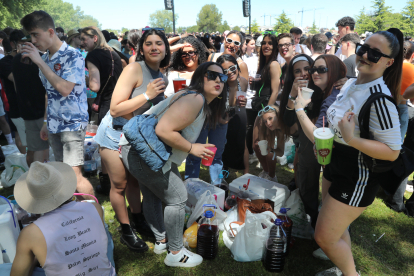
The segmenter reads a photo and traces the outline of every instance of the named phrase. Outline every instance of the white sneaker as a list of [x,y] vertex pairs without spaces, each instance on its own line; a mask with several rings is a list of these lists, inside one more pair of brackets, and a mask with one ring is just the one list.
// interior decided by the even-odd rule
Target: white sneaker
[[259,161],[256,166],[257,169],[261,169],[262,167],[261,168],[261,164]]
[[157,254],[161,254],[167,251],[167,242],[163,243],[164,242],[155,242],[154,247],[154,253]]
[[328,256],[325,254],[321,248],[320,248],[316,250],[315,250],[312,255],[316,258],[323,260],[330,260]]
[[265,178],[268,180],[278,183],[278,180],[276,174],[273,178],[268,175],[267,174]]
[[251,164],[257,161],[258,161],[258,159],[255,154],[254,152],[253,154],[249,155],[249,164]]
[[407,192],[411,192],[412,193],[414,189],[413,190],[413,185],[411,185],[407,184],[406,186],[406,190]]
[[193,267],[198,265],[202,263],[203,259],[200,255],[191,252],[184,247],[180,250],[180,252],[174,255],[171,251],[168,250],[168,252],[167,256],[164,260],[164,262],[167,266],[174,267]]
[[329,269],[324,271],[319,272],[314,276],[342,276],[343,274],[338,267],[333,267]]
[[268,173],[263,170],[263,171],[259,173],[258,177],[267,179],[266,176],[268,176]]

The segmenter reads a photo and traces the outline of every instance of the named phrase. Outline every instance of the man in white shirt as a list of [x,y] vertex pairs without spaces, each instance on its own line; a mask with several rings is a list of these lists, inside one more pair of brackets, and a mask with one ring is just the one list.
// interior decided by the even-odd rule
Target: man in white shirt
[[[296,54],[300,54],[303,53],[309,56],[313,55],[312,54],[312,52],[308,49],[306,45],[302,44],[299,44],[300,40],[301,37],[303,33],[301,29],[297,27],[293,27],[290,31],[290,34],[292,34],[294,38],[295,50]],[[287,63],[286,62],[286,60],[279,54],[278,53],[277,61],[281,64]]]
[[[355,21],[352,17],[347,16],[342,18],[336,23],[338,30],[338,32],[339,36],[334,37],[333,40],[334,45],[336,45],[339,41],[342,38],[346,35],[352,33],[354,33]],[[342,50],[340,46],[336,53],[335,52],[335,47],[332,47],[329,53],[327,54],[334,54],[338,57],[343,61],[347,58],[346,56],[342,54]]]
[[326,35],[321,33],[313,36],[311,40],[311,50],[312,54],[311,57],[314,61],[318,56],[325,54],[326,47],[328,42],[328,39]]

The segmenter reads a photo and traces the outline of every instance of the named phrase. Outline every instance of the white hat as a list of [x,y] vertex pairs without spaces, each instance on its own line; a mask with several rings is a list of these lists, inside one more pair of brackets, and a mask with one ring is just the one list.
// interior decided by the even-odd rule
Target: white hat
[[107,44],[111,47],[119,52],[121,52],[121,44],[118,40],[114,39],[111,39]]
[[42,163],[37,161],[31,164],[29,171],[23,174],[17,181],[14,188],[14,195],[17,202],[23,209],[31,213],[39,214],[49,212],[57,208],[72,197],[77,187],[77,177],[72,167],[65,163],[59,162]]

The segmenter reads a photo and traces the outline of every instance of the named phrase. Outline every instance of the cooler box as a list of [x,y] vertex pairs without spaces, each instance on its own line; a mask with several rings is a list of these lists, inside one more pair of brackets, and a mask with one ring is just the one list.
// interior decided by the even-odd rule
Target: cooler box
[[196,205],[198,200],[203,193],[208,190],[210,190],[213,197],[215,197],[216,201],[221,209],[224,209],[225,191],[200,179],[198,178],[190,178],[184,181],[184,182],[188,195],[187,206],[191,207]]
[[277,213],[281,207],[285,206],[286,201],[290,195],[290,192],[287,186],[265,179],[259,177],[254,175],[246,174],[234,180],[230,184],[230,190],[232,194],[236,194],[242,189],[244,184],[247,184],[249,178],[250,182],[247,193],[252,196],[251,199],[257,199],[259,198],[264,199],[268,199],[274,202],[274,212]]
[[9,205],[9,202],[6,203],[6,200],[0,198],[0,254],[2,254],[2,259],[4,263],[12,263],[14,259],[16,252],[16,247],[18,236],[20,232],[20,229],[17,217],[15,214],[14,205],[12,204]]

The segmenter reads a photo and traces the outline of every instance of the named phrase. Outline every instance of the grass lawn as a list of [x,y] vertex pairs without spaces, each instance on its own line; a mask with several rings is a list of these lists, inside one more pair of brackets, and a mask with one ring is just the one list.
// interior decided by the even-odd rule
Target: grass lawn
[[[384,194],[380,192],[374,202],[352,225],[352,246],[357,268],[363,275],[414,275],[414,219],[388,209],[383,202]],[[120,235],[117,229],[119,225],[115,219],[113,210],[108,197],[98,196],[99,201],[105,208],[105,219],[109,226],[115,243],[114,256],[118,275],[219,275],[270,275],[263,267],[261,262],[241,263],[237,262],[232,259],[230,250],[225,246],[220,236],[219,255],[214,261],[205,261],[196,268],[169,268],[163,264],[166,253],[159,255],[153,253],[153,241],[144,238],[151,249],[142,255],[132,252],[119,241]],[[284,272],[278,275],[313,275],[318,272],[333,266],[332,262],[319,260],[312,257],[312,252],[319,247],[314,240],[308,240],[296,239],[289,256],[286,260]],[[293,170],[278,165],[277,170],[278,181],[283,184],[287,184],[293,177]],[[203,166],[199,177],[209,183],[208,170]],[[13,188],[0,189],[0,195],[7,196],[13,193]],[[241,175],[238,171],[231,170],[228,182]],[[260,171],[253,163],[250,167],[250,172],[257,175]],[[92,185],[97,185],[99,181],[95,178],[91,178]],[[179,168],[182,175],[184,172],[184,164]],[[385,234],[377,243],[375,242],[384,232]],[[410,193],[406,193],[404,197],[409,198]]]

